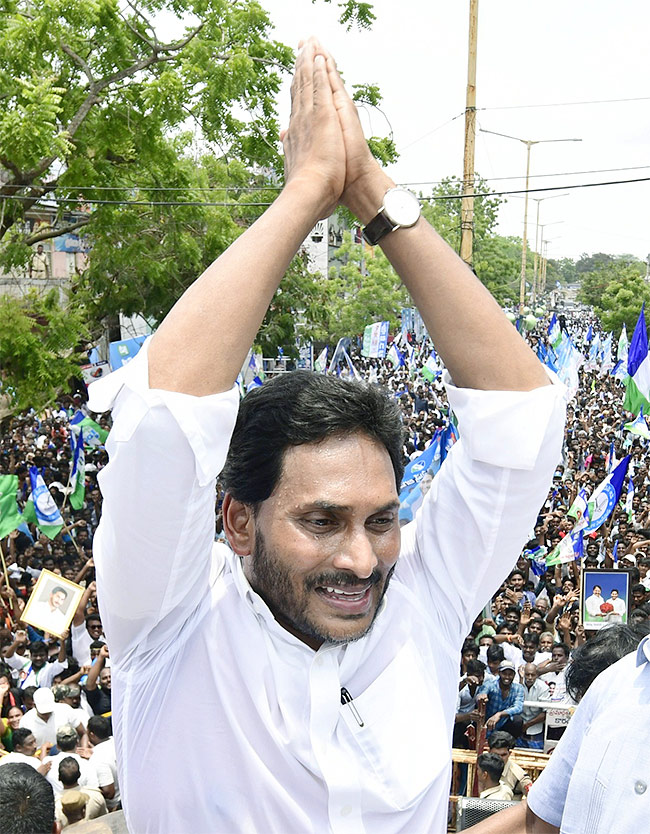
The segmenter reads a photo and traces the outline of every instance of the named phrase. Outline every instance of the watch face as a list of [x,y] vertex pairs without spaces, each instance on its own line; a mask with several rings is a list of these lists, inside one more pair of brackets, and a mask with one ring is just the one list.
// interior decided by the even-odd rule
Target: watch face
[[398,188],[388,190],[384,198],[384,205],[386,213],[395,225],[408,227],[414,224],[418,219],[420,215],[420,205],[416,196],[411,192],[405,189]]

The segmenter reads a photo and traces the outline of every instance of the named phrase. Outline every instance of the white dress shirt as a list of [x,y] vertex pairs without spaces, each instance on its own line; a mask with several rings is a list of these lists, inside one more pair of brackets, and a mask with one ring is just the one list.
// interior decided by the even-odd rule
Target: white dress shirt
[[[560,455],[564,415],[563,386],[546,386],[531,392],[485,392],[449,387],[449,400],[459,420],[461,438],[451,450],[414,521],[403,528],[400,560],[373,629],[363,638],[343,646],[325,644],[316,652],[280,626],[245,578],[239,560],[225,544],[214,543],[215,479],[225,460],[238,406],[238,390],[201,398],[147,388],[146,344],[136,359],[91,388],[91,409],[102,412],[113,406],[114,426],[107,443],[111,463],[99,475],[104,500],[103,515],[94,542],[100,608],[113,663],[113,722],[122,798],[129,828],[141,834],[168,832],[270,834],[446,831],[451,762],[450,747],[455,712],[460,648],[473,620],[512,567],[534,523]],[[183,751],[170,756],[170,728],[182,728]],[[352,693],[355,709],[340,703],[341,687]]]
[[76,715],[76,711],[70,706],[62,703],[55,703],[47,721],[43,721],[34,707],[20,718],[20,727],[28,728],[33,732],[38,748],[45,743],[56,744],[56,733],[61,726],[70,725],[76,729],[80,723]]
[[545,769],[529,791],[528,804],[537,816],[560,829],[563,834],[611,834],[615,832],[641,832],[647,830],[650,817],[650,723],[648,719],[648,704],[650,700],[650,641],[646,636],[637,651],[628,655],[601,673],[591,685],[577,708]]

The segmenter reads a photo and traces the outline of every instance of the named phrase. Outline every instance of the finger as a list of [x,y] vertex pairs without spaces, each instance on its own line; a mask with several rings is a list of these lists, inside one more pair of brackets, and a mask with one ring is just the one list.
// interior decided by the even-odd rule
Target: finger
[[320,52],[314,59],[313,84],[313,107],[321,112],[325,112],[329,108],[334,116],[333,93],[329,82],[326,59]]
[[310,111],[313,105],[313,62],[316,49],[314,40],[310,38],[302,47],[298,54],[291,89],[291,118],[298,113]]

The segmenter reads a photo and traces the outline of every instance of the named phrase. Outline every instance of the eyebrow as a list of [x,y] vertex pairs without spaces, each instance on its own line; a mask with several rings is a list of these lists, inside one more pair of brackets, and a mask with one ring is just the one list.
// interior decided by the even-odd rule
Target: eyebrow
[[[300,508],[303,512],[312,509],[318,509],[330,512],[350,512],[353,508],[348,505],[342,505],[331,502],[318,500],[309,503]],[[370,515],[373,515],[384,512],[398,510],[400,505],[399,500],[393,500],[373,511]]]

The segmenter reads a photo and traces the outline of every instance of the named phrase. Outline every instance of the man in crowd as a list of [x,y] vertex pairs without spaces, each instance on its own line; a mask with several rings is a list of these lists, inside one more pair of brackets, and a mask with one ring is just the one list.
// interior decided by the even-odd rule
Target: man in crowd
[[64,725],[73,725],[80,740],[85,734],[85,728],[78,720],[72,707],[62,703],[56,703],[52,691],[47,688],[39,688],[33,693],[34,707],[21,718],[20,726],[28,728],[33,732],[39,747],[45,744],[55,745],[57,731]]
[[29,645],[29,658],[24,657],[16,652],[9,656],[3,658],[4,662],[19,673],[19,685],[21,689],[33,686],[44,688],[50,687],[54,678],[61,672],[67,669],[68,664],[65,649],[65,641],[61,641],[58,657],[53,663],[48,663],[48,649],[47,644],[39,640],[34,640]]
[[49,771],[51,767],[51,762],[46,759],[47,748],[42,749],[39,757],[36,756],[37,750],[37,743],[32,731],[27,728],[20,727],[13,731],[12,735],[13,751],[4,756],[0,757],[0,767],[8,766],[15,763],[28,764],[42,775],[46,775]]
[[542,665],[540,671],[544,670],[540,679],[548,686],[550,700],[558,702],[572,702],[567,693],[565,679],[566,669],[570,654],[570,647],[563,643],[557,643],[553,645],[551,653],[551,661]]
[[515,798],[519,798],[526,793],[532,784],[532,780],[522,767],[513,760],[512,751],[515,745],[515,740],[509,732],[497,731],[489,738],[489,751],[497,756],[503,761],[504,769],[500,778],[502,782],[510,788]]
[[76,753],[79,740],[78,734],[74,727],[68,725],[64,725],[57,730],[56,737],[56,746],[59,752],[53,756],[49,756],[47,762],[52,765],[46,779],[52,784],[56,796],[60,794],[65,787],[59,777],[59,766],[63,759],[71,758],[77,762],[79,775],[76,781],[83,787],[88,787],[98,788],[97,776],[94,766],[89,760]]
[[479,797],[483,799],[488,798],[494,800],[512,800],[513,796],[512,791],[509,786],[500,781],[504,770],[504,763],[500,757],[490,752],[479,755],[477,759],[477,770],[479,790]]
[[486,700],[486,727],[489,735],[496,729],[503,730],[510,733],[516,738],[520,736],[523,724],[522,713],[524,698],[524,687],[514,680],[515,676],[515,666],[510,660],[505,660],[500,663],[497,679],[484,683],[479,690],[479,698]]
[[60,797],[60,804],[63,811],[71,822],[66,806],[70,809],[77,797],[70,796],[73,792],[81,794],[83,802],[78,804],[83,805],[83,813],[78,819],[93,819],[105,815],[108,811],[105,798],[101,790],[94,785],[84,783],[79,758],[66,754],[58,763],[57,771],[62,789]]
[[112,810],[119,809],[121,800],[117,768],[115,745],[111,732],[111,725],[109,720],[102,716],[93,716],[88,723],[88,736],[93,748],[90,762],[95,771],[99,788],[106,801],[107,809]]
[[2,830],[8,834],[49,834],[60,834],[60,826],[55,817],[55,803],[51,786],[44,777],[27,764],[13,763],[0,768],[0,821],[2,821]]
[[[450,767],[449,740],[455,712],[458,660],[462,642],[489,593],[510,570],[532,525],[559,457],[564,408],[562,389],[554,385],[489,294],[419,215],[418,201],[394,185],[369,154],[356,111],[329,56],[311,39],[298,58],[289,129],[284,135],[287,184],[276,201],[180,299],[149,343],[125,369],[91,386],[91,408],[98,412],[113,406],[114,426],[107,445],[111,461],[99,476],[105,505],[94,543],[98,593],[112,660],[113,717],[120,756],[120,779],[128,825],[139,832],[190,830],[374,831],[440,830],[446,820]],[[288,263],[314,224],[341,202],[360,218],[369,241],[379,241],[416,303],[455,384],[447,383],[461,432],[412,524],[400,534],[398,519],[402,432],[397,411],[375,388],[308,373],[283,374],[244,398],[234,432],[238,395],[234,382]],[[214,479],[224,465],[223,523],[232,551],[214,542]],[[165,728],[185,725],[188,756],[169,756]],[[183,721],[192,692],[193,722]],[[240,304],[244,275],[248,302]],[[214,760],[229,763],[215,773]]]
[[109,655],[108,647],[103,645],[88,674],[87,680],[84,688],[88,702],[95,715],[102,715],[111,711],[111,668],[106,665]]
[[[524,705],[521,715],[522,719],[522,731],[516,743],[519,747],[543,750],[543,744],[545,713],[543,708]],[[528,662],[523,666],[524,702],[541,701],[550,700],[549,686],[539,679],[536,664]]]

